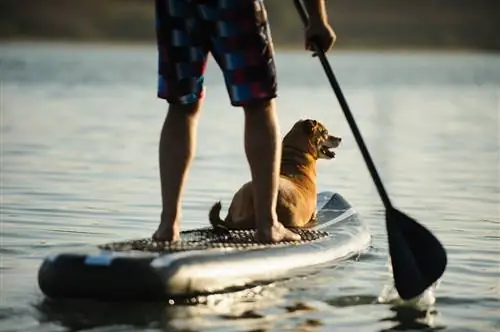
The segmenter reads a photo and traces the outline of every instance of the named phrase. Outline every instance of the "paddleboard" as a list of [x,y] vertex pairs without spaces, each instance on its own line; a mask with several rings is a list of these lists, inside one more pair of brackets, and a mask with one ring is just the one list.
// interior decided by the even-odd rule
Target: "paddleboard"
[[221,234],[208,227],[181,232],[181,242],[177,244],[155,243],[148,239],[141,239],[100,245],[94,252],[67,252],[51,254],[44,259],[38,271],[38,286],[47,297],[63,299],[74,298],[88,298],[104,300],[159,300],[177,298],[189,298],[211,294],[235,291],[303,274],[325,266],[331,266],[358,255],[369,248],[371,235],[355,209],[337,192],[324,191],[317,194],[317,221],[313,226],[303,229],[292,229],[303,237],[303,241],[272,244],[263,244],[256,242],[254,230],[232,230],[227,234]]

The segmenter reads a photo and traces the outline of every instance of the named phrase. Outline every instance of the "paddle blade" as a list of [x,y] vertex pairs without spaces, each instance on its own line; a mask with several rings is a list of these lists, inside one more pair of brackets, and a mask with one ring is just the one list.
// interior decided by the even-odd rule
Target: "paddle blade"
[[442,276],[446,268],[447,262],[447,255],[445,249],[437,238],[427,229],[412,218],[396,209],[393,208],[386,211],[386,223],[388,235],[389,251],[390,254],[394,280],[396,289],[402,299],[407,300],[418,296],[422,293]]

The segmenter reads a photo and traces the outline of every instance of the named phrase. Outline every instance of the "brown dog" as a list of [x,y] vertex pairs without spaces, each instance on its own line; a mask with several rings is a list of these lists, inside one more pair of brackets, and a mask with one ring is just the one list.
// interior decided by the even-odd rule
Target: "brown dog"
[[[316,160],[321,159],[332,159],[336,156],[332,149],[339,146],[341,138],[329,135],[325,126],[317,121],[308,119],[296,122],[290,131],[285,135],[282,145],[282,154],[278,196],[276,210],[279,221],[286,227],[303,227],[315,219],[316,213],[316,197],[317,193],[316,178]],[[219,227],[235,229],[247,229],[256,227],[254,213],[253,192],[251,182],[247,182],[234,195],[225,220],[220,219],[221,205],[220,201],[214,204],[209,213],[209,220],[215,228]]]

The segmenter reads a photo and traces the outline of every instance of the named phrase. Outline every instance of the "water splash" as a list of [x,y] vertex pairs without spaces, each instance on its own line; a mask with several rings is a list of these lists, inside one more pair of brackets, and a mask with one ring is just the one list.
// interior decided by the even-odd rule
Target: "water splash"
[[436,302],[435,293],[436,290],[439,285],[440,281],[435,282],[432,286],[427,289],[420,295],[416,297],[409,300],[403,300],[399,295],[395,287],[393,278],[392,277],[392,266],[390,258],[389,258],[386,265],[388,269],[389,278],[384,285],[377,299],[379,303],[393,304],[397,306],[413,308],[419,310],[431,310]]

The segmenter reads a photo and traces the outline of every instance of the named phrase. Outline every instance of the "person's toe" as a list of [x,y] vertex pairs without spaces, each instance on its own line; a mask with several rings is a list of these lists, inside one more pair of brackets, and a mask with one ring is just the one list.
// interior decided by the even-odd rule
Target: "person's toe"
[[288,230],[286,230],[285,240],[292,241],[301,241],[301,236],[298,234],[292,231]]

